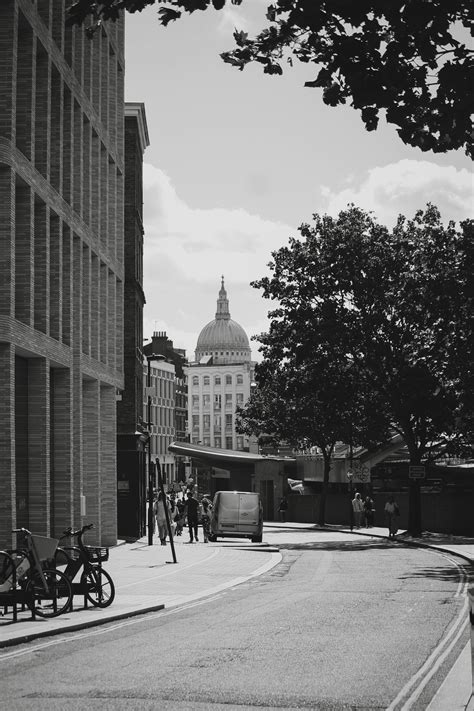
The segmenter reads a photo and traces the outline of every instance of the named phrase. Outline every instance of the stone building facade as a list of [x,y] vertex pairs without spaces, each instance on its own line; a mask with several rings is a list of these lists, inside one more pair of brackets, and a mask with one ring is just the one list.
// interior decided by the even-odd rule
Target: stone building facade
[[94,522],[96,541],[108,545],[116,542],[116,393],[123,388],[123,317],[124,263],[123,213],[124,133],[124,20],[105,26],[89,41],[82,28],[65,28],[65,0],[5,0],[0,5],[0,403],[0,547],[12,544],[11,528],[24,526],[41,535],[58,535],[66,526]]
[[242,326],[230,317],[229,302],[223,276],[218,296],[215,318],[203,327],[198,337],[195,355],[195,361],[185,368],[188,380],[188,426],[191,443],[219,449],[249,451],[249,438],[236,432],[236,408],[244,405],[250,396],[255,364],[251,358],[251,350],[248,338]]

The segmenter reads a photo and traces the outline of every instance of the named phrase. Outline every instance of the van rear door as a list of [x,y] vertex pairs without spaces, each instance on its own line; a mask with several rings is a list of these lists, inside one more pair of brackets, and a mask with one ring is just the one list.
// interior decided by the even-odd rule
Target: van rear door
[[259,510],[258,495],[253,493],[240,493],[239,498],[239,526],[258,526],[259,520]]

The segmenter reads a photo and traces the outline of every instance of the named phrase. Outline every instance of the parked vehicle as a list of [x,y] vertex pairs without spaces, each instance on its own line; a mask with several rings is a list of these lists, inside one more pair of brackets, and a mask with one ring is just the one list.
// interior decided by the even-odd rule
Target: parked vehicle
[[259,494],[254,492],[218,491],[214,497],[211,518],[209,540],[213,542],[219,537],[240,538],[249,538],[254,542],[262,542],[263,520],[263,509]]

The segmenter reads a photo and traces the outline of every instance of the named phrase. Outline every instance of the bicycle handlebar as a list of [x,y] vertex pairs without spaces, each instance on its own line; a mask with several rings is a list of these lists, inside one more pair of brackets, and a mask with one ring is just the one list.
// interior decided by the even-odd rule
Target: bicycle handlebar
[[73,531],[71,527],[64,531],[62,537],[60,538],[71,537],[75,537],[81,535],[83,535],[85,532],[94,528],[94,524],[90,524],[84,525],[82,528],[75,531]]
[[24,528],[20,528],[16,529],[13,529],[12,532],[15,533],[24,533],[28,535],[32,535],[30,531],[28,529]]

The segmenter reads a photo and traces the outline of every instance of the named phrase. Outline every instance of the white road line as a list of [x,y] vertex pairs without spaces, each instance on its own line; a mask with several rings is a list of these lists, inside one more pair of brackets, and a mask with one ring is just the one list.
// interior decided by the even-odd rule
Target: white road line
[[[128,619],[121,622],[82,633],[78,632],[70,632],[73,637],[63,638],[56,638],[49,641],[29,646],[27,649],[17,650],[0,655],[0,662],[16,658],[37,652],[50,647],[92,637],[103,635],[122,628],[144,622],[144,617]],[[154,613],[148,613],[146,618],[147,622],[152,619],[161,618],[180,613],[184,610],[199,606],[215,600],[221,598],[224,593],[219,594],[189,603],[178,606],[170,610],[165,610]]]
[[[460,580],[454,597],[466,596],[464,603],[449,631],[420,668],[405,685],[385,711],[394,711],[398,708],[402,711],[409,711],[419,697],[430,680],[440,667],[457,643],[468,623],[467,611],[468,607],[467,593],[468,579],[465,569],[458,562],[442,552],[436,552],[442,555],[455,565],[458,570]],[[410,694],[402,705],[398,706],[408,694]]]

